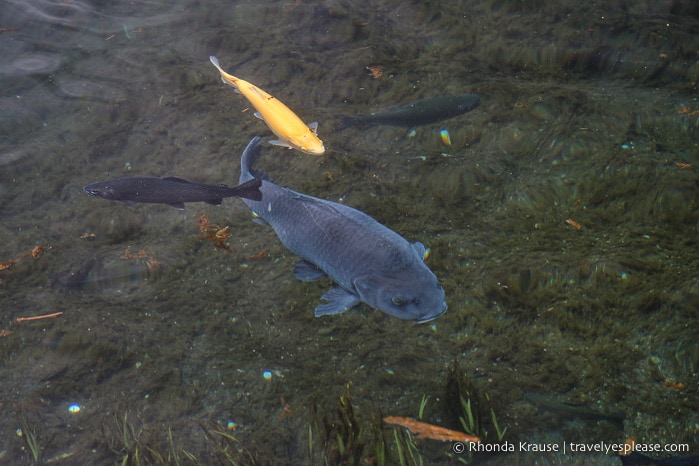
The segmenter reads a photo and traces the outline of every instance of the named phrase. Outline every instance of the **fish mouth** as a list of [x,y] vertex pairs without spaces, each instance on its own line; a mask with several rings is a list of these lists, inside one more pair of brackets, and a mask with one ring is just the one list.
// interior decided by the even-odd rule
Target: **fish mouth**
[[321,147],[311,149],[307,151],[309,153],[313,155],[322,155],[325,153],[325,149],[324,145],[319,146]]
[[97,197],[107,199],[111,199],[113,196],[113,191],[108,188],[96,187],[92,187],[89,185],[83,188],[83,190],[86,194]]
[[435,314],[429,314],[423,317],[414,320],[415,323],[425,323],[436,319],[443,315],[446,311],[448,306],[445,302],[443,308],[439,313]]

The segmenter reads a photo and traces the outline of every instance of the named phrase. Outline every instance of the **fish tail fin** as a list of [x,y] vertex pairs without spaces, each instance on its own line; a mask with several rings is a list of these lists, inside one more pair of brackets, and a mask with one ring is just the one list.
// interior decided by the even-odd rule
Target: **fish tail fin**
[[258,178],[254,178],[250,180],[242,183],[235,187],[235,195],[241,197],[255,201],[260,201],[262,198],[262,194],[260,190],[260,186],[262,185],[262,180]]
[[213,56],[210,56],[210,61],[217,69],[222,76],[224,72],[224,71],[221,67],[217,57]]
[[241,184],[256,178],[251,171],[253,165],[256,159],[260,154],[262,145],[262,138],[258,136],[253,137],[244,150],[241,157],[241,173],[239,181]]
[[220,74],[222,82],[229,85],[233,86],[236,92],[240,93],[237,86],[237,79],[235,76],[231,75],[222,69],[218,60],[213,54],[210,58],[210,62],[216,67]]

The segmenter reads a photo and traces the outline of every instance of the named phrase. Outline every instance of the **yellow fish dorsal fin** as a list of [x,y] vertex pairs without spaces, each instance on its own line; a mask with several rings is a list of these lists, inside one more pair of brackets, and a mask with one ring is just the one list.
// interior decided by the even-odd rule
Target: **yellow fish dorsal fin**
[[317,123],[306,125],[296,114],[280,101],[255,85],[234,76],[224,71],[221,67],[218,60],[215,56],[210,56],[210,61],[218,70],[224,82],[233,86],[251,103],[259,116],[279,139],[274,141],[279,145],[297,149],[310,154],[319,155],[323,154],[325,150],[323,143],[316,135]]

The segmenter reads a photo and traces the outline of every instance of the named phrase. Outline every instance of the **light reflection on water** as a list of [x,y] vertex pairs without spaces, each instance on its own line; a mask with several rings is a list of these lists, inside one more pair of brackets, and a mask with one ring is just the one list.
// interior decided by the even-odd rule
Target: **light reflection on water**
[[[122,57],[135,54],[134,50],[152,49],[153,43],[139,40],[145,29],[175,27],[185,16],[176,4],[168,4],[169,9],[156,2],[94,4],[89,2],[11,1],[3,5],[3,27],[8,28],[0,38],[0,52],[3,57],[0,72],[3,82],[3,107],[6,111],[0,118],[0,132],[10,135],[0,150],[0,164],[6,165],[29,156],[46,157],[46,151],[28,150],[20,145],[6,144],[17,139],[39,143],[44,148],[54,148],[65,143],[65,134],[85,125],[85,112],[105,112],[107,107],[126,99],[130,90],[149,80],[144,70],[152,69],[146,60],[130,60],[125,64]],[[82,101],[71,102],[75,97]]]
[[[201,456],[206,446],[191,434],[197,420],[238,425],[236,435],[258,447],[273,434],[279,447],[266,450],[276,463],[304,463],[307,414],[313,392],[332,412],[346,381],[352,381],[360,417],[380,408],[387,414],[413,416],[423,394],[444,391],[445,370],[455,358],[494,401],[513,436],[615,440],[631,435],[663,441],[686,440],[688,413],[668,426],[666,416],[680,394],[667,390],[664,380],[695,382],[699,358],[691,339],[696,335],[697,14],[689,5],[684,16],[659,4],[653,22],[636,18],[614,3],[601,13],[588,5],[552,6],[541,12],[520,2],[6,2],[0,10],[0,263],[40,244],[48,247],[41,257],[25,259],[0,274],[1,324],[14,333],[0,338],[5,365],[0,369],[0,456],[21,458],[15,409],[41,425],[48,457],[76,444],[74,453],[95,465],[121,461],[98,434],[111,413],[132,412],[134,421],[171,425],[183,447]],[[90,198],[80,190],[89,181],[129,175],[179,176],[209,183],[235,183],[241,150],[257,134],[270,135],[247,108],[250,105],[221,82],[207,57],[215,53],[228,69],[278,97],[309,122],[317,120],[328,154],[321,159],[266,146],[259,167],[295,190],[359,207],[412,241],[423,241],[432,251],[429,262],[448,294],[449,310],[433,327],[408,325],[364,307],[345,314],[316,320],[311,311],[330,284],[300,284],[290,275],[295,260],[268,230],[249,221],[249,212],[236,198],[221,206],[189,205],[183,213],[167,206],[128,206]],[[339,118],[393,107],[420,98],[477,91],[483,102],[475,112],[415,131],[413,138],[398,127],[340,128]],[[603,400],[627,415],[626,432],[608,426],[539,416],[522,400],[523,391],[545,392],[569,401]],[[204,211],[213,223],[230,227],[232,253],[224,252],[199,236],[196,219]],[[11,324],[19,316],[64,311],[59,319],[24,325]],[[428,410],[429,423],[450,420],[448,408],[435,401]],[[419,444],[434,464],[448,461],[439,445]],[[444,146],[439,130],[448,129],[452,145]],[[67,418],[66,407],[78,402],[81,409]],[[100,444],[92,460],[81,455]],[[265,380],[265,370],[285,375]],[[376,78],[366,68],[382,66]]]
[[60,57],[46,54],[33,54],[33,55],[22,57],[8,64],[5,64],[0,67],[0,73],[13,76],[18,75],[49,74],[57,70],[60,65]]

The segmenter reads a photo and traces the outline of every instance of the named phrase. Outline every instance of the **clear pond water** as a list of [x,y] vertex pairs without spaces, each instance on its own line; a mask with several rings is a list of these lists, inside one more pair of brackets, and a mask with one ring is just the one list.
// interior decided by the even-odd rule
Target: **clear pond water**
[[[225,432],[238,440],[228,442],[263,464],[323,464],[324,439],[308,438],[314,417],[338,423],[337,405],[350,382],[351,401],[366,448],[355,458],[357,465],[377,462],[370,426],[383,415],[417,417],[424,396],[423,421],[460,431],[458,406],[449,395],[450,374],[455,364],[481,398],[486,394],[509,443],[643,443],[689,446],[682,454],[698,453],[699,219],[699,99],[699,8],[691,2],[343,1],[128,2],[8,0],[0,11],[0,262],[7,266],[0,274],[0,464],[135,464],[137,447],[145,462],[172,464],[230,464],[216,446]],[[313,311],[331,281],[300,283],[291,273],[297,258],[283,247],[272,230],[252,222],[250,212],[239,199],[226,199],[221,207],[189,203],[183,212],[164,205],[126,205],[89,197],[81,189],[88,182],[119,176],[177,176],[201,182],[237,184],[241,151],[254,135],[272,136],[244,98],[222,83],[208,56],[216,55],[225,69],[276,96],[307,121],[317,121],[327,152],[321,158],[265,144],[258,166],[282,186],[360,209],[411,241],[420,241],[430,248],[429,265],[445,288],[449,310],[437,321],[417,326],[362,305],[342,315],[314,318]],[[431,96],[479,92],[482,105],[467,114],[412,130],[390,126],[343,127],[341,117],[363,115]],[[421,440],[416,445],[426,464],[457,464],[460,459],[487,464],[621,464],[614,454],[516,451],[472,456],[455,454],[450,443]],[[228,252],[201,236],[197,221],[204,212],[219,228],[229,227]],[[392,428],[380,425],[391,461],[399,461]],[[586,406],[593,414],[553,409],[558,401]],[[62,314],[37,321],[16,319],[55,313]],[[603,417],[622,412],[621,426]],[[34,454],[26,439],[38,439]]]

